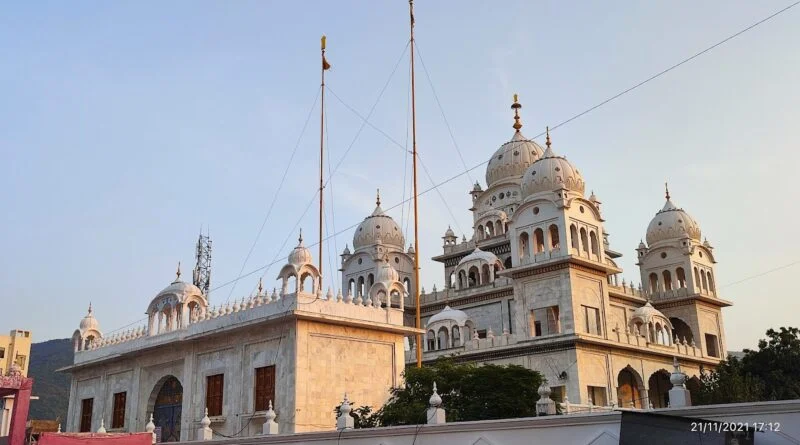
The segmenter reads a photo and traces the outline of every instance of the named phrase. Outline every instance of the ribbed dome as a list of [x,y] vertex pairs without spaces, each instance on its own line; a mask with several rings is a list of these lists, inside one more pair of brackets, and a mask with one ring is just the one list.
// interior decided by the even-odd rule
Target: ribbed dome
[[158,293],[157,297],[162,295],[173,294],[179,296],[198,295],[202,295],[202,291],[198,287],[191,283],[182,282],[178,279]]
[[399,274],[394,268],[388,261],[383,261],[379,267],[377,273],[376,281],[385,283],[399,281]]
[[440,312],[432,316],[428,321],[426,325],[427,326],[439,321],[455,321],[457,325],[462,326],[467,322],[469,318],[467,314],[461,310],[457,310],[453,309],[448,306],[444,306],[446,307]]
[[701,231],[697,222],[686,212],[682,209],[675,206],[668,196],[665,205],[654,217],[649,224],[646,235],[646,240],[649,245],[666,240],[673,240],[688,237],[699,242],[701,238]]
[[[669,323],[668,318],[661,312],[653,307],[649,301],[645,305],[636,309],[631,315],[631,320],[641,320],[645,325],[649,322],[654,318],[660,318]],[[667,325],[672,328],[671,324]]]
[[478,260],[486,263],[492,265],[496,263],[498,259],[493,253],[486,251],[481,250],[481,249],[476,247],[474,251],[460,260],[457,267],[467,263],[471,261]]
[[94,318],[91,303],[90,305],[87,314],[81,321],[79,325],[79,329],[83,332],[90,330],[100,330],[99,322]]
[[486,173],[486,179],[488,187],[504,179],[518,179],[525,173],[526,169],[544,153],[544,149],[534,141],[525,138],[520,131],[516,131],[509,142],[505,143],[493,154],[488,163]]
[[448,226],[448,228],[445,233],[444,237],[446,238],[455,237],[455,233],[454,232],[450,226]]
[[291,252],[288,257],[288,263],[297,266],[304,264],[308,264],[313,262],[312,254],[310,250],[304,246],[302,235],[302,231],[298,240],[298,244]]
[[353,239],[354,249],[357,250],[363,247],[374,245],[379,241],[384,244],[392,245],[403,250],[406,242],[398,225],[390,216],[386,215],[380,205],[380,197],[378,196],[375,209],[371,215],[366,218],[356,229]]
[[579,171],[564,157],[556,155],[549,146],[543,156],[529,167],[524,174],[522,182],[522,194],[524,198],[542,192],[551,192],[563,187],[571,191],[577,192],[583,195],[585,191],[585,183]]

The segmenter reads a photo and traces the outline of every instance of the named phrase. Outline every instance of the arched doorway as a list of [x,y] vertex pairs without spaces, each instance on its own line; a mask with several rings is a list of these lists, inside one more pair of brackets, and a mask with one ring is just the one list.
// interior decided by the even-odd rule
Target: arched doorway
[[668,392],[672,386],[669,379],[669,373],[665,370],[659,370],[650,376],[648,383],[649,390],[648,391],[649,401],[654,408],[666,408],[669,404]]
[[161,431],[160,438],[160,442],[180,442],[181,430],[182,399],[183,389],[179,380],[173,376],[167,376],[163,381],[159,387],[158,383],[153,391],[157,391],[153,408],[153,415],[154,423]]
[[618,395],[618,406],[621,408],[641,408],[642,404],[640,392],[640,376],[628,366],[618,374],[618,387],[617,391]]

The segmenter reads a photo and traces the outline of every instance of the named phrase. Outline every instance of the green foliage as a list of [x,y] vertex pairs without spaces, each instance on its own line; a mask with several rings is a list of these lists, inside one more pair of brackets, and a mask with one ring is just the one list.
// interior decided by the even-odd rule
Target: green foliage
[[779,331],[770,329],[766,332],[767,338],[759,341],[758,350],[745,350],[745,356],[740,360],[732,356],[725,360],[712,372],[701,372],[701,382],[700,391],[695,398],[697,404],[711,404],[796,399],[800,398],[800,329],[791,327],[781,327]]
[[56,373],[55,370],[73,364],[73,347],[70,339],[59,339],[31,344],[31,355],[28,376],[34,379],[32,395],[38,396],[40,400],[31,400],[29,419],[45,420],[66,419],[68,407],[71,376],[67,373]]
[[534,416],[538,397],[537,390],[542,381],[541,373],[516,365],[492,365],[458,364],[448,359],[440,359],[431,365],[420,368],[408,367],[404,374],[405,385],[390,389],[391,399],[379,410],[373,413],[370,407],[362,407],[350,413],[356,418],[356,427],[366,427],[404,425],[426,423],[428,403],[435,380],[449,422],[524,417]]

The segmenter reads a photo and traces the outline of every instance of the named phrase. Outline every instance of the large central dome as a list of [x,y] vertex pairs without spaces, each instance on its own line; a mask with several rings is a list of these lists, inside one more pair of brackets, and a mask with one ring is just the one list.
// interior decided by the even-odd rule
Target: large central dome
[[517,179],[521,177],[529,166],[535,161],[541,157],[544,152],[543,148],[535,142],[526,138],[520,131],[517,131],[509,142],[505,143],[493,154],[488,163],[486,173],[486,179],[488,187],[505,179]]
[[585,183],[579,171],[564,157],[556,155],[551,148],[548,135],[547,149],[540,159],[533,163],[529,169],[525,172],[525,176],[522,181],[522,194],[524,198],[541,192],[550,192],[562,188],[579,193],[583,195],[585,191]]
[[389,216],[385,214],[380,204],[380,197],[378,196],[375,209],[371,215],[365,218],[363,222],[358,226],[354,234],[353,241],[354,249],[371,246],[377,244],[379,240],[382,244],[395,246],[401,250],[404,248],[405,240],[401,230],[397,223]]

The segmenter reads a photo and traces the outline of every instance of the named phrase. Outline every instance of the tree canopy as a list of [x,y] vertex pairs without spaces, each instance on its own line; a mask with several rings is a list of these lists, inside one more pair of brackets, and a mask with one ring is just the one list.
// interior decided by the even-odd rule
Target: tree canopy
[[742,359],[730,356],[719,364],[712,372],[701,371],[700,393],[695,398],[696,404],[713,404],[794,399],[800,398],[800,329],[792,327],[782,327],[778,330],[770,329],[766,332],[767,338],[759,341],[758,350],[745,349]]
[[431,365],[420,368],[410,367],[404,371],[404,385],[390,389],[391,399],[377,411],[365,405],[355,409],[350,413],[356,418],[356,428],[417,424],[426,423],[426,413],[434,382],[443,401],[448,422],[525,417],[535,416],[536,404],[539,396],[537,391],[543,380],[540,373],[518,365],[470,364],[459,364],[449,359],[439,359]]

